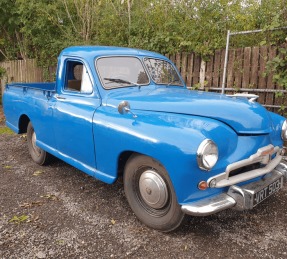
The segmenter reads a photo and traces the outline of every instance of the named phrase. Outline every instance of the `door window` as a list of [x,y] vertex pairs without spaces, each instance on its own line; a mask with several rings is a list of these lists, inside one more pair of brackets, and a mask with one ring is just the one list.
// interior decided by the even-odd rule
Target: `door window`
[[67,61],[66,66],[66,81],[65,85],[64,90],[69,91],[83,93],[88,94],[92,93],[93,89],[92,83],[88,72],[85,66],[82,62],[76,61]]

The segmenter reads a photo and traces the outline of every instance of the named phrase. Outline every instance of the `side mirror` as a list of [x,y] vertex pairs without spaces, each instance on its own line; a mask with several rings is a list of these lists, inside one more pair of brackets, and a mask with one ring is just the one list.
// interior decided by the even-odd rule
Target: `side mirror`
[[131,113],[135,119],[136,117],[137,119],[137,115],[135,115],[135,114],[131,112],[130,105],[128,101],[122,101],[118,106],[118,112],[123,115],[129,113]]
[[118,106],[118,112],[123,115],[124,114],[128,113],[130,110],[130,106],[128,102],[126,101],[122,101]]

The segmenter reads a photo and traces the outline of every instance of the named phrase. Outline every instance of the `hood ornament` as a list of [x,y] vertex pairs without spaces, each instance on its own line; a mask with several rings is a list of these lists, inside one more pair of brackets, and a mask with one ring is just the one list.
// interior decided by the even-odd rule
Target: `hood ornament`
[[118,112],[123,115],[129,113],[131,113],[133,117],[133,118],[137,118],[137,115],[132,112],[130,108],[130,105],[128,101],[123,101],[119,103],[118,108]]

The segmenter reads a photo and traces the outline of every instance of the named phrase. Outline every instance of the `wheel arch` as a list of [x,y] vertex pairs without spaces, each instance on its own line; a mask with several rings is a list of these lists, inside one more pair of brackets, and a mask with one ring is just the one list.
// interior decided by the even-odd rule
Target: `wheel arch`
[[117,177],[122,176],[124,171],[125,166],[130,157],[134,154],[138,152],[130,151],[130,150],[128,151],[123,151],[119,154],[117,164],[117,169],[118,167],[117,173]]
[[121,152],[118,158],[118,163],[117,178],[123,175],[125,167],[130,159],[131,159],[136,156],[141,155],[148,157],[152,159],[158,163],[168,172],[167,169],[162,161],[157,158],[145,153],[130,150],[126,150]]
[[18,127],[19,129],[19,134],[27,133],[27,128],[30,121],[30,119],[26,114],[22,114],[19,119]]
[[[126,166],[130,160],[131,161],[134,158],[138,156],[143,156],[151,159],[165,170],[169,178],[170,178],[170,173],[169,173],[167,168],[163,162],[159,159],[158,158],[142,152],[132,151],[125,151],[121,153],[118,162],[118,167],[119,169],[122,168],[122,170],[119,170],[118,173],[117,178],[123,174]],[[174,189],[173,183],[172,180],[171,183]]]
[[161,162],[157,160],[157,159],[151,156],[150,155],[135,151],[131,150],[127,150],[123,151],[119,154],[117,164],[117,178],[123,175],[125,167],[128,161],[133,157],[137,155],[143,155],[151,158],[155,160],[160,163],[162,163]]

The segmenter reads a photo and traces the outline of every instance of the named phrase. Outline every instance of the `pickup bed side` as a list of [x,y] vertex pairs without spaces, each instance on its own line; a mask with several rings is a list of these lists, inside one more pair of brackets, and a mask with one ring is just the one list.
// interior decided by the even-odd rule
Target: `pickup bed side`
[[92,121],[95,110],[100,104],[100,99],[86,98],[75,94],[59,95],[53,90],[53,84],[33,84],[31,88],[26,84],[8,84],[6,88],[3,101],[7,120],[7,125],[17,133],[25,133],[29,122],[32,122],[34,129],[37,134],[37,146],[83,171],[95,177],[96,167],[95,154],[95,150],[93,138]]
[[[12,83],[5,86],[5,93],[3,97],[3,107],[6,118],[6,123],[14,132],[19,133],[24,133],[27,128],[27,119],[25,119],[29,110],[33,107],[35,110],[39,108],[40,102],[44,104],[53,93],[55,93],[55,83]],[[34,112],[29,112],[32,117]],[[35,107],[32,106],[37,103]]]

